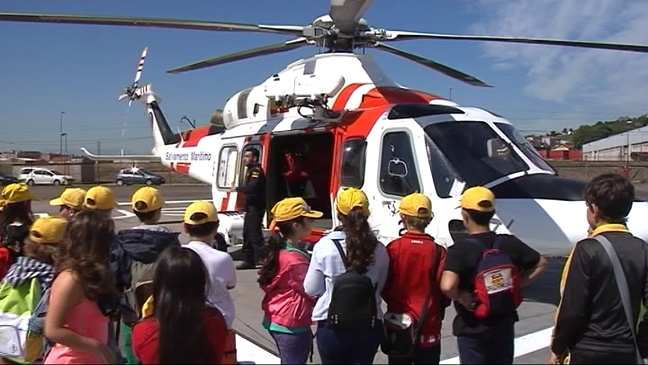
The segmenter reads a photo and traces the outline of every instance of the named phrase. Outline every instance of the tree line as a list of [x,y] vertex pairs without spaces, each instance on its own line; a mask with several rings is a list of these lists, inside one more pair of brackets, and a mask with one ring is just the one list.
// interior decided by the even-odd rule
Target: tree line
[[560,137],[571,140],[575,148],[581,149],[584,144],[618,134],[625,133],[630,130],[642,127],[648,125],[648,113],[637,117],[630,117],[626,116],[617,118],[616,120],[606,121],[598,121],[596,124],[582,125],[575,129],[571,128],[564,128],[561,132],[555,131],[550,131],[545,135],[553,137]]

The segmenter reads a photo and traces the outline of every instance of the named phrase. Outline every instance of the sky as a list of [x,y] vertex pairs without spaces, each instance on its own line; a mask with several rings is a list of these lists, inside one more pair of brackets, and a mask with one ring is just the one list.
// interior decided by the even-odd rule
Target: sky
[[[116,101],[122,90],[132,82],[139,57],[144,46],[150,47],[140,84],[151,82],[162,99],[161,107],[173,129],[188,129],[180,120],[185,115],[200,125],[207,124],[213,111],[223,107],[228,98],[242,89],[259,84],[291,62],[316,53],[314,46],[289,52],[175,75],[165,73],[171,68],[199,60],[290,39],[281,35],[102,26],[0,22],[0,40],[3,50],[0,60],[0,150],[34,150],[58,152],[61,115],[69,153],[78,153],[83,145],[95,154],[101,140],[101,153],[149,154],[152,147],[151,133],[141,104]],[[495,88],[478,88],[467,85],[406,60],[375,50],[367,50],[393,80],[405,86],[449,97],[463,105],[481,107],[505,116],[524,134],[538,133],[648,112],[648,54],[547,46],[488,43],[484,42],[419,40],[389,43],[473,75]],[[561,38],[648,44],[648,0],[519,0],[376,0],[363,17],[376,28],[425,32]],[[249,23],[305,25],[327,12],[329,4],[326,0],[281,0],[193,1],[147,0],[130,1],[96,0],[91,1],[1,0],[0,11],[160,17]]]

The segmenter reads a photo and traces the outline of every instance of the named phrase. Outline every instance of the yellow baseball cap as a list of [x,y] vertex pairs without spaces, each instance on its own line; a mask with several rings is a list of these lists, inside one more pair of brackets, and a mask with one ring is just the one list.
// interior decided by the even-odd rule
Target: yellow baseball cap
[[489,189],[479,186],[468,188],[462,195],[459,206],[456,208],[460,208],[484,212],[491,212],[495,211],[495,205],[496,199],[493,193]]
[[39,201],[40,199],[32,194],[29,189],[27,185],[23,183],[14,183],[6,186],[2,191],[2,197],[6,202],[6,204],[10,204],[23,202],[32,200]]
[[338,211],[345,215],[349,214],[353,208],[357,207],[361,207],[366,216],[370,216],[368,199],[366,195],[362,190],[355,188],[348,188],[343,190],[338,194],[337,198],[336,207]]
[[29,240],[35,243],[42,244],[59,244],[63,238],[67,225],[67,220],[57,217],[42,217],[34,221],[29,231]]
[[75,209],[80,210],[82,209],[86,192],[84,189],[78,188],[66,188],[59,197],[51,200],[48,204],[55,206],[66,206]]
[[[151,187],[146,186],[139,189],[134,193],[131,199],[132,207],[133,211],[141,213],[145,213],[155,211],[163,207],[165,202],[161,194],[158,189]],[[147,205],[142,209],[136,209],[136,203],[141,202]]]
[[434,215],[432,211],[432,205],[431,201],[428,197],[423,194],[419,193],[413,193],[402,198],[399,208],[399,213],[408,216],[426,219],[431,219]]
[[111,189],[103,186],[96,186],[91,188],[86,192],[85,199],[83,206],[88,209],[95,210],[106,210],[118,207],[118,205],[115,199],[114,194]]
[[0,199],[0,210],[1,212],[6,204],[6,200],[2,199]]
[[[185,211],[184,216],[184,223],[192,225],[198,225],[210,222],[218,222],[218,212],[216,208],[213,203],[206,201],[196,201],[188,206]],[[202,214],[207,216],[201,219],[197,219],[194,215],[198,213]]]
[[292,198],[286,198],[275,204],[271,211],[273,218],[270,227],[272,229],[276,223],[288,221],[301,217],[317,219],[322,217],[323,213],[319,211],[311,210],[310,206],[305,201],[305,200],[299,197],[294,197]]

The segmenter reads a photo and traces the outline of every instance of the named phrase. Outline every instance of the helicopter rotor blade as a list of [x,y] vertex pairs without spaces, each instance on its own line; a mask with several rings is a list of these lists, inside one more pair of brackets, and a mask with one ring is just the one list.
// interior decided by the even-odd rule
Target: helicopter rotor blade
[[147,55],[148,47],[145,47],[143,51],[139,61],[138,66],[133,84],[133,85],[137,85],[139,80],[140,80],[143,70],[144,63]]
[[274,54],[293,50],[299,48],[308,44],[306,37],[301,37],[286,42],[278,43],[246,50],[200,61],[183,66],[167,71],[167,73],[176,74],[194,70],[201,69],[214,66],[232,62],[266,55]]
[[239,23],[187,20],[158,18],[114,16],[78,15],[56,14],[18,13],[0,12],[0,21],[43,23],[77,24],[148,27],[212,31],[240,31],[274,33],[301,36],[303,32],[303,26],[279,25],[263,25]]
[[374,46],[374,48],[396,55],[417,63],[421,65],[432,69],[445,75],[473,86],[482,87],[493,87],[472,76],[452,68],[423,57],[407,52],[380,42],[377,42]]
[[357,24],[361,17],[372,4],[375,0],[330,0],[329,16],[338,29],[345,34],[353,35]]
[[635,52],[648,53],[648,46],[644,45],[615,43],[588,41],[535,38],[496,36],[461,35],[451,34],[425,33],[402,31],[387,31],[387,35],[383,41],[398,41],[424,39],[453,40],[465,40],[509,43],[532,44],[564,46],[594,49],[614,50]]

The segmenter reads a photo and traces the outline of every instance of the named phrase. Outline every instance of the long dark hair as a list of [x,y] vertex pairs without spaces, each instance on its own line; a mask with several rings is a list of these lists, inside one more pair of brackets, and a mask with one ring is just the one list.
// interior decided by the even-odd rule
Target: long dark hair
[[67,270],[72,270],[77,276],[83,287],[84,293],[87,298],[94,301],[113,300],[117,295],[108,263],[111,247],[114,241],[115,233],[113,220],[106,217],[104,213],[94,210],[83,210],[73,216],[69,221],[57,254],[55,258],[57,273]]
[[0,214],[0,238],[3,238],[5,236],[7,228],[11,223],[17,222],[21,223],[27,226],[31,226],[34,219],[33,214],[31,208],[31,201],[26,201],[15,203],[7,203]]
[[341,230],[345,233],[345,238],[347,259],[353,269],[360,273],[365,273],[367,269],[374,261],[374,251],[379,241],[372,231],[368,222],[368,218],[361,207],[354,207],[346,216],[338,211],[338,217],[342,224]]
[[206,364],[214,362],[215,354],[209,343],[203,315],[207,297],[206,289],[209,281],[208,274],[203,262],[199,255],[190,249],[179,246],[170,246],[161,253],[156,264],[153,283],[153,292],[154,314],[159,326],[159,364]]
[[292,235],[295,223],[302,223],[304,219],[303,217],[299,217],[292,220],[276,223],[275,229],[269,238],[267,244],[261,247],[259,255],[261,263],[261,267],[258,273],[259,275],[257,282],[262,286],[270,284],[274,278],[277,272],[279,251],[284,247],[287,237]]

